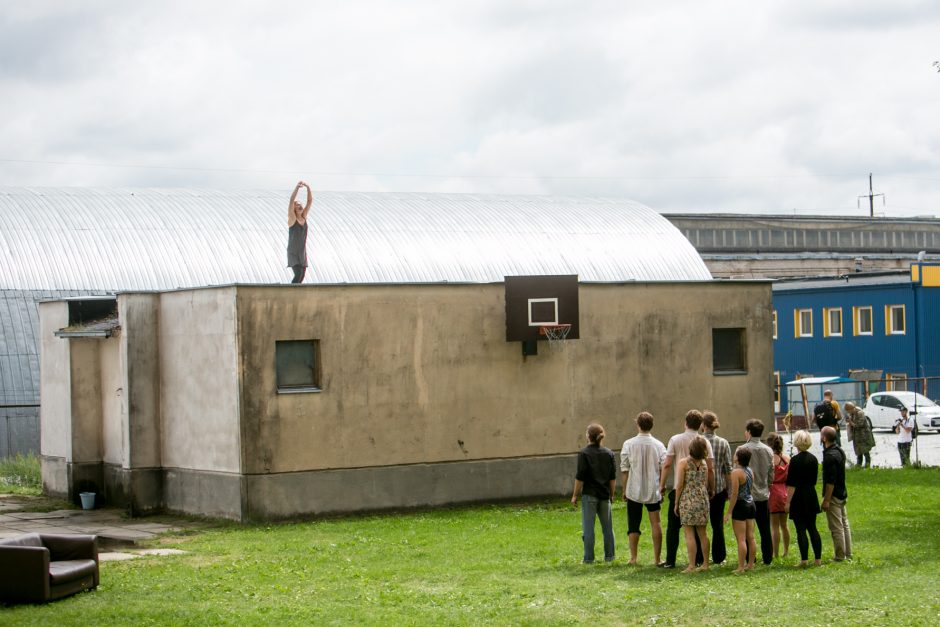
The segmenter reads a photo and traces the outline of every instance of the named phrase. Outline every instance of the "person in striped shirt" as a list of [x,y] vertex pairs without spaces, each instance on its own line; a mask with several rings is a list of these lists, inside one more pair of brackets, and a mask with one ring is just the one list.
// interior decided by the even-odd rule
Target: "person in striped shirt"
[[727,489],[732,468],[731,450],[729,442],[714,432],[721,426],[718,417],[713,411],[704,410],[701,433],[711,445],[714,457],[715,492],[710,500],[710,522],[712,530],[712,564],[722,564],[726,558],[726,547],[724,533],[724,514],[725,506],[729,497]]

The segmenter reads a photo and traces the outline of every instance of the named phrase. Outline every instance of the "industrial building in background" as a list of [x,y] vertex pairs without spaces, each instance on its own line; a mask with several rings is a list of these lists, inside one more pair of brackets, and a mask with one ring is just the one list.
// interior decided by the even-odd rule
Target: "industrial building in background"
[[884,270],[907,270],[914,261],[940,261],[940,219],[929,217],[902,218],[792,215],[694,214],[666,214],[667,218],[685,235],[700,254],[715,278],[786,278],[841,275]]

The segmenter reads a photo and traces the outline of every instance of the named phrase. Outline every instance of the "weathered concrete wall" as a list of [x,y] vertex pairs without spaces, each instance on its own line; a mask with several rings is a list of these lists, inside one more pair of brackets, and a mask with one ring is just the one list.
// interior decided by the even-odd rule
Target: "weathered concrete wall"
[[[569,454],[583,444],[583,428],[592,420],[602,421],[608,428],[608,444],[615,448],[634,433],[631,417],[645,409],[657,416],[662,438],[679,430],[686,409],[706,406],[722,415],[727,434],[740,429],[749,417],[771,415],[771,297],[768,283],[665,283],[580,286],[582,339],[570,342],[564,353],[550,353],[543,344],[539,355],[523,361],[518,343],[506,343],[503,285],[293,287],[239,287],[238,300],[244,467],[246,474],[286,472]],[[275,340],[320,339],[323,392],[299,394],[277,394],[275,375]],[[717,376],[712,373],[711,328],[739,326],[747,329],[749,370],[745,375]]]
[[368,510],[418,508],[452,504],[492,501],[561,494],[571,491],[576,462],[575,454],[569,455],[426,464],[256,475],[246,476],[246,506],[243,516],[245,520],[265,520],[287,518],[300,514],[313,515],[344,513]]
[[161,465],[165,468],[190,469],[236,473],[240,471],[238,391],[235,315],[235,287],[166,292],[159,296],[159,375],[160,385]]
[[123,437],[126,454],[121,462],[125,468],[155,468],[161,466],[160,372],[159,347],[159,294],[123,294],[118,296],[118,309],[121,326],[121,354],[125,367],[122,373],[122,386],[124,402],[125,420]]
[[102,458],[102,426],[101,377],[99,353],[100,340],[91,338],[59,339],[70,344],[71,416],[70,454],[67,461],[74,463],[100,462]]
[[71,431],[71,400],[70,356],[69,343],[54,336],[55,331],[68,325],[68,306],[65,301],[40,303],[40,368],[41,378],[40,389],[41,417],[40,430],[42,455],[65,459],[70,453],[69,439]]
[[121,357],[120,330],[117,335],[106,339],[90,340],[97,343],[99,361],[98,368],[100,372],[101,439],[102,445],[101,460],[108,463],[121,464],[125,455],[124,441],[125,419],[126,413],[124,408],[123,387],[123,363]]

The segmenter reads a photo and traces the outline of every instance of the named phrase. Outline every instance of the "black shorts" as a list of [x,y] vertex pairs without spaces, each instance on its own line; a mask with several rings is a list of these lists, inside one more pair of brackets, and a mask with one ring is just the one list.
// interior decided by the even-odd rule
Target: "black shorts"
[[751,519],[755,519],[756,515],[756,505],[752,502],[747,502],[738,500],[732,510],[732,519],[741,521]]
[[658,512],[661,508],[661,502],[643,504],[627,499],[628,534],[640,534],[640,525],[642,520],[643,506],[649,512]]

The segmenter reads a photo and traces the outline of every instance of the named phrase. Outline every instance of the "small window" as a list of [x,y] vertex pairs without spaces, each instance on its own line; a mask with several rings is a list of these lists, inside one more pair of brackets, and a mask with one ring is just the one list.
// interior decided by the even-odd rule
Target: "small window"
[[804,337],[813,337],[813,332],[812,309],[798,309],[794,310],[795,332],[795,337],[799,338]]
[[775,309],[772,316],[773,332],[773,339],[778,339],[778,321],[777,312]]
[[872,306],[861,306],[859,307],[853,307],[853,334],[857,336],[864,335],[872,335],[873,331],[872,314]]
[[885,391],[907,391],[907,375],[903,373],[889,373],[885,375]]
[[321,391],[320,381],[319,340],[276,341],[276,372],[278,393]]
[[713,369],[715,373],[735,374],[740,373],[746,373],[747,369],[746,358],[746,337],[744,328],[725,328],[723,329],[713,329]]
[[779,371],[774,371],[773,375],[774,381],[774,390],[773,394],[774,400],[775,411],[778,412],[780,411],[781,382],[781,375]]
[[905,334],[906,330],[905,319],[905,305],[885,305],[886,327],[886,335],[900,335]]
[[824,311],[824,337],[842,337],[842,308],[826,308]]

